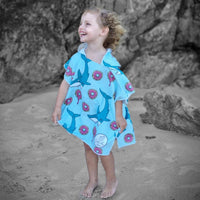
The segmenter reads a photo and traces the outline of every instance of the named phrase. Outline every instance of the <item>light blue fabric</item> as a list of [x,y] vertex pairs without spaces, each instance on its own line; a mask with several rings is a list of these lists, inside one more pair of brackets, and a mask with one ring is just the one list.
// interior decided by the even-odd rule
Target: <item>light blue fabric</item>
[[[109,155],[116,138],[117,140],[119,148],[125,146],[130,145],[135,143],[135,137],[132,123],[127,106],[128,98],[135,92],[130,82],[120,69],[119,71],[120,65],[112,53],[111,49],[108,49],[107,52],[102,60],[101,65],[87,58],[85,54],[85,48],[87,48],[86,43],[79,48],[77,53],[72,56],[64,66],[66,71],[63,78],[68,82],[70,86],[67,95],[63,104],[61,118],[62,119],[57,122],[66,129],[70,133],[76,136],[89,145],[92,150],[98,155]],[[120,135],[119,130],[116,126],[115,115],[115,102],[122,99],[123,103],[123,115],[127,122],[127,127]]]

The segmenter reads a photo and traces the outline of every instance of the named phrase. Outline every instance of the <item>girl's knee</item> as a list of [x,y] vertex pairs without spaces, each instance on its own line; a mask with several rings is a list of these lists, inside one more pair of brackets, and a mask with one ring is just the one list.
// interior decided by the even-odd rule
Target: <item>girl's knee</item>
[[84,144],[85,151],[88,151],[86,152],[91,151],[92,151],[92,150],[89,145],[86,144],[86,143],[82,143]]
[[101,161],[102,160],[106,160],[104,161],[114,159],[114,157],[112,151],[110,151],[110,154],[105,156],[100,156]]

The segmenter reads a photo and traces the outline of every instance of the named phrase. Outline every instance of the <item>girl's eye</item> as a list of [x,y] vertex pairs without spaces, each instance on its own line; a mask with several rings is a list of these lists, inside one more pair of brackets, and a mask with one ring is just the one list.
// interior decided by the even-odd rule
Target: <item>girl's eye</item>
[[92,25],[90,23],[86,23],[86,25]]

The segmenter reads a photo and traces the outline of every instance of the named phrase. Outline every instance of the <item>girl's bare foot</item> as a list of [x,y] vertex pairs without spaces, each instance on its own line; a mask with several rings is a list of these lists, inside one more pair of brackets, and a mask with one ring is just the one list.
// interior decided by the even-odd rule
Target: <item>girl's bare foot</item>
[[82,191],[82,196],[86,197],[87,198],[91,198],[93,193],[96,188],[98,184],[97,182],[88,182],[88,183],[83,192]]
[[108,181],[107,180],[106,185],[104,189],[101,194],[101,198],[105,198],[112,197],[116,191],[118,183],[118,181],[116,180],[114,181]]

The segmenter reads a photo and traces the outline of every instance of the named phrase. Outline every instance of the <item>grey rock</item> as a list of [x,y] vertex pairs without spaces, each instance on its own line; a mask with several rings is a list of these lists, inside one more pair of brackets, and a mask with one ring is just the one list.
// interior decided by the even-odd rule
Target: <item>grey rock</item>
[[[175,0],[128,0],[124,1],[114,0],[109,1],[103,0],[95,0],[43,1],[38,0],[34,1],[14,0],[9,1],[3,0],[0,3],[0,11],[1,15],[0,20],[1,25],[0,30],[0,103],[5,103],[26,92],[31,92],[35,90],[61,81],[64,72],[63,65],[73,53],[75,53],[79,44],[79,38],[77,32],[81,15],[84,9],[89,6],[94,5],[115,11],[118,15],[126,29],[126,33],[122,39],[119,48],[114,52],[122,66],[123,70],[127,69],[137,73],[130,77],[135,86],[140,87],[153,87],[160,83],[169,84],[176,82],[182,87],[189,86],[199,87],[199,71],[197,70],[195,76],[193,67],[199,62],[200,42],[200,19],[199,14],[200,6],[200,2],[195,0],[187,1]],[[169,56],[169,54],[179,54],[177,53],[170,53],[178,50],[187,55],[188,49],[196,52],[196,59],[189,59],[194,64],[190,63],[187,68],[182,69],[187,71],[188,75],[184,81],[180,80],[175,81],[177,74],[181,71],[180,67],[181,61],[174,56]],[[152,76],[146,76],[143,82],[144,73],[138,69],[139,64],[144,59],[146,68],[151,58],[154,59],[156,68],[154,71],[157,76],[164,68],[164,75],[159,74],[160,80],[152,81]],[[171,58],[171,66],[158,57],[162,56]],[[175,69],[172,78],[168,78],[170,73],[170,69]],[[168,75],[165,71],[169,71]],[[147,54],[151,55],[148,58]],[[151,66],[154,64],[150,62]],[[162,55],[166,53],[166,56]]]
[[[144,123],[154,124],[158,128],[166,130],[175,131],[181,133],[193,135],[200,136],[200,110],[199,103],[197,99],[190,102],[185,98],[186,94],[173,91],[159,90],[157,91],[147,92],[144,96],[144,105],[146,109],[146,113],[139,115]],[[195,91],[198,96],[200,95],[200,89]]]
[[177,29],[177,33],[175,43],[175,48],[182,48],[187,46],[200,49],[200,2],[198,1],[183,1],[181,7],[180,11],[178,12],[179,20],[178,26]]
[[198,55],[193,52],[187,52],[178,51],[174,52],[161,52],[154,55],[151,55],[147,53],[137,58],[128,65],[125,71],[128,77],[135,87],[140,88],[147,88],[145,89],[157,87],[161,85],[177,85],[181,87],[189,87],[191,88],[196,87],[200,87],[199,81],[200,79],[200,65],[198,59]]

